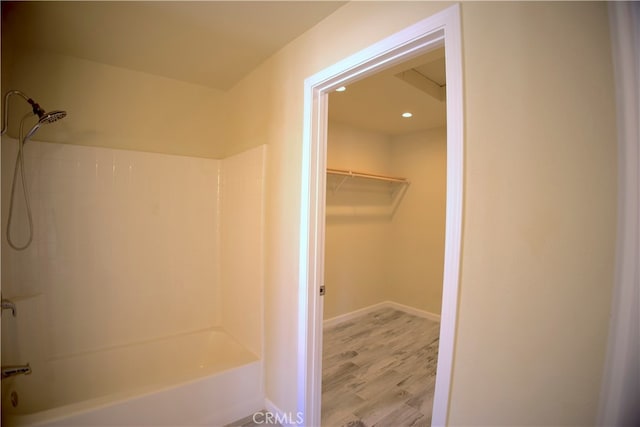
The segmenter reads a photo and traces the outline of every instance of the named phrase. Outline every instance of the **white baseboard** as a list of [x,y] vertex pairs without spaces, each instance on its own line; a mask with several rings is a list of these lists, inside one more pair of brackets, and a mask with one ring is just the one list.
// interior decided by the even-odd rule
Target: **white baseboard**
[[427,311],[404,305],[396,302],[390,301],[384,301],[388,306],[407,313],[420,317],[439,322],[441,317],[439,314],[432,313]]
[[298,427],[304,425],[304,421],[302,417],[302,413],[291,413],[283,411],[267,398],[265,398],[264,403],[265,409],[270,418],[265,418],[261,424],[265,425],[265,426],[277,424],[283,427]]
[[388,307],[387,301],[379,303],[366,307],[341,315],[331,318],[323,320],[323,327],[328,327],[336,325],[360,316],[384,307]]
[[324,320],[323,325],[324,328],[331,327],[381,308],[392,308],[403,312],[434,321],[440,322],[440,315],[429,312],[405,305],[392,301],[385,301],[331,318]]
[[265,397],[265,401],[264,406],[265,410],[270,412],[277,413],[283,413],[270,399],[266,398]]
[[240,419],[244,418],[248,415],[251,415],[261,411],[263,399],[258,397],[254,397],[241,401],[236,404],[223,408],[216,408],[215,416],[207,419],[204,425],[226,425]]

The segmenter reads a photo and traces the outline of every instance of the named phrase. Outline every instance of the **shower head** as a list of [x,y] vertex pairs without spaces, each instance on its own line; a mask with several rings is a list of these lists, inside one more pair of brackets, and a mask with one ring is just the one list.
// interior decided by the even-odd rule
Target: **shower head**
[[47,113],[44,110],[40,105],[23,93],[17,90],[10,90],[5,94],[4,101],[4,108],[2,112],[2,130],[0,131],[0,135],[4,135],[7,131],[8,127],[8,114],[9,98],[13,95],[17,95],[21,97],[30,104],[33,110],[33,114],[38,116],[39,120],[30,130],[25,138],[25,140],[30,138],[39,128],[43,124],[48,123],[52,123],[65,117],[67,113],[64,111],[54,111]]
[[52,111],[48,113],[44,113],[40,118],[39,123],[52,123],[66,117],[67,113],[66,111],[58,110],[54,111]]
[[57,110],[46,113],[42,112],[42,115],[39,115],[40,117],[39,121],[31,128],[24,138],[24,141],[30,139],[43,124],[47,124],[55,122],[67,116],[67,111]]

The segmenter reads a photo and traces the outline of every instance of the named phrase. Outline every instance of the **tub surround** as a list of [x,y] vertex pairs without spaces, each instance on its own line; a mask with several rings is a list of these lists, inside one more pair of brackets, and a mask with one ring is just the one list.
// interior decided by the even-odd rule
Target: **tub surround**
[[[31,141],[25,145],[25,164],[34,221],[34,238],[30,248],[20,252],[10,249],[2,238],[2,263],[3,295],[24,307],[16,321],[3,326],[20,327],[27,322],[36,321],[27,341],[41,343],[36,352],[46,358],[59,358],[213,327],[221,325],[218,232],[219,211],[218,183],[221,161],[205,159]],[[16,146],[14,141],[2,139],[2,217],[5,228]],[[13,236],[18,243],[24,241],[26,219],[20,184],[16,187]],[[29,298],[41,299],[42,303],[33,305],[23,303]]]
[[221,309],[223,327],[256,355],[262,355],[263,303],[264,299],[263,276],[263,246],[264,176],[266,156],[266,146],[261,146],[224,159],[221,165],[221,203],[222,207],[220,235],[222,287],[221,299],[223,303]]
[[261,364],[257,358],[228,334],[220,330],[214,329],[187,334],[65,358],[49,360],[34,366],[34,375],[14,380],[12,387],[25,402],[13,411],[3,411],[3,424],[14,426],[34,424],[44,426],[152,424],[150,425],[178,425],[189,419],[190,424],[209,423],[215,425],[227,423],[251,411],[259,410],[263,404]]
[[158,388],[145,388],[94,399],[29,415],[16,416],[8,419],[8,426],[32,426],[36,425],[40,427],[106,425],[128,427],[133,425],[175,426],[184,424],[187,419],[190,425],[224,425],[249,413],[256,413],[264,404],[261,375],[262,369],[260,362],[254,362],[213,375],[200,377],[193,380]]
[[[260,361],[262,348],[262,290],[260,268],[263,254],[261,238],[265,146],[221,160],[52,143],[30,142],[25,147],[26,174],[34,219],[34,243],[21,253],[10,249],[2,238],[2,270],[3,296],[16,303],[18,317],[2,319],[2,338],[13,345],[2,345],[2,364],[32,363],[33,375],[13,379],[11,385],[3,381],[3,398],[15,389],[21,397],[17,412],[32,412],[149,386],[169,385]],[[5,227],[17,142],[6,137],[2,141],[2,220]],[[21,243],[27,226],[21,187],[17,183],[13,235]],[[228,313],[243,312],[244,300],[231,298],[239,287],[249,294],[255,311],[245,322]],[[201,344],[184,347],[185,337],[207,333],[211,334]],[[242,266],[220,255],[226,249],[232,254],[242,253]],[[261,371],[260,376],[246,381],[256,382],[263,401]],[[75,383],[87,380],[93,384],[91,389]],[[37,386],[53,381],[52,390]],[[155,348],[164,342],[174,342],[174,346]],[[78,376],[73,365],[87,370]],[[138,369],[124,366],[133,359]],[[247,413],[239,413],[224,422],[232,421]],[[255,270],[244,268],[248,262]],[[144,349],[153,349],[144,356]]]

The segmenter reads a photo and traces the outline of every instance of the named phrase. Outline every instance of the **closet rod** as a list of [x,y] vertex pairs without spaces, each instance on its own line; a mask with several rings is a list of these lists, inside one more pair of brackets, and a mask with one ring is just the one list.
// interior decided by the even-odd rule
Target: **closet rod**
[[327,173],[337,175],[370,179],[385,181],[389,182],[408,183],[407,178],[394,177],[382,175],[351,171],[352,170],[332,169],[327,167]]

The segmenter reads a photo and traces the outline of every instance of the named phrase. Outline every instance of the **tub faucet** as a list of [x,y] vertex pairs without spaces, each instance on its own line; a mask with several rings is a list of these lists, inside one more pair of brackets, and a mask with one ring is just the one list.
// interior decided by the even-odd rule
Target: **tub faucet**
[[32,371],[30,367],[29,363],[25,364],[27,365],[7,366],[1,368],[1,379],[3,379],[18,375],[29,375]]
[[2,299],[1,302],[1,308],[3,312],[6,309],[10,309],[12,313],[13,317],[16,317],[16,308],[15,303],[11,302],[11,301],[6,299]]

